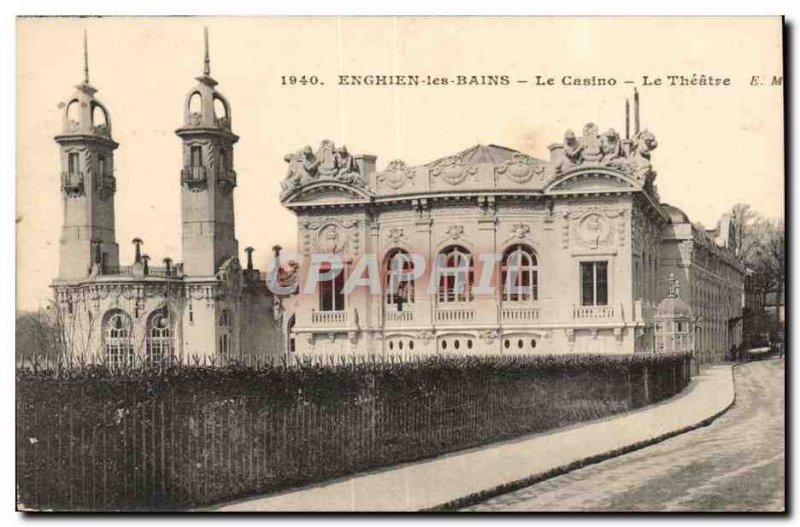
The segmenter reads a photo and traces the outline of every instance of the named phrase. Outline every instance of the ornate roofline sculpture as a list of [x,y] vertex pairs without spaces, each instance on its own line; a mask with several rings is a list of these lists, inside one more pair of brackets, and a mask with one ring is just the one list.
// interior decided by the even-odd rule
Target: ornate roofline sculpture
[[315,153],[309,145],[292,154],[287,154],[284,158],[288,165],[288,174],[281,183],[281,201],[286,202],[288,198],[300,190],[312,184],[325,181],[339,183],[359,189],[368,189],[368,183],[361,174],[355,160],[344,145],[337,148],[331,140],[323,140]]

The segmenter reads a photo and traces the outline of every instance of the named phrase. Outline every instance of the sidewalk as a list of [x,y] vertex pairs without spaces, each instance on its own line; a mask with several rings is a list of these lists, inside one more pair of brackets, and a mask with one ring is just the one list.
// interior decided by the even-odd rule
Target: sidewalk
[[220,511],[416,511],[464,503],[475,497],[522,487],[544,477],[558,474],[650,444],[708,422],[727,409],[734,400],[733,379],[731,365],[708,367],[680,394],[661,403],[627,413],[569,427],[445,455],[430,460],[375,470],[283,493],[226,504],[213,508]]

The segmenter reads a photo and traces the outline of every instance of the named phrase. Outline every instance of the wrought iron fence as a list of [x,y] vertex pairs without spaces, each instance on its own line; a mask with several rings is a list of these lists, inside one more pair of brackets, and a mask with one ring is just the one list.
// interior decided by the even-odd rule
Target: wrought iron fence
[[139,509],[181,509],[286,488],[372,468],[420,459],[629,410],[679,392],[689,380],[688,354],[623,356],[385,357],[368,359],[308,358],[302,361],[221,368],[171,363],[165,367],[142,364],[113,372],[104,366],[75,364],[60,368],[28,365],[17,369],[17,495],[22,507],[62,510]]

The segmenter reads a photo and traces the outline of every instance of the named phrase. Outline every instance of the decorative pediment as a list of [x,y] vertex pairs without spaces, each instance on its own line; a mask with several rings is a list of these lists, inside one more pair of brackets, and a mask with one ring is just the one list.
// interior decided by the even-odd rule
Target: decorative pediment
[[281,200],[286,204],[293,195],[319,184],[343,185],[344,189],[350,188],[358,194],[369,195],[359,190],[368,191],[368,185],[365,177],[361,174],[354,157],[350,154],[345,146],[337,147],[329,140],[324,140],[315,153],[309,145],[293,153],[288,154],[283,158],[287,163],[287,175],[281,183]]
[[283,203],[288,206],[294,204],[304,203],[325,204],[333,204],[345,202],[354,202],[369,201],[371,197],[371,193],[364,188],[341,182],[328,180],[322,180],[305,185],[294,190],[285,195],[282,199]]
[[545,189],[545,193],[595,192],[637,190],[642,190],[641,184],[626,174],[610,168],[598,166],[585,166],[567,173],[553,180]]

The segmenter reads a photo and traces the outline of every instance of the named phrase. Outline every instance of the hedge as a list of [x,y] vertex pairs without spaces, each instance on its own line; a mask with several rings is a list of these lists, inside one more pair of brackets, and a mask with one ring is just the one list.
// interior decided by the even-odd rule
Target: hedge
[[17,369],[17,482],[19,504],[32,509],[79,510],[181,509],[280,490],[372,468],[416,460],[622,412],[667,398],[683,389],[690,379],[688,354],[637,354],[633,355],[563,355],[310,358],[290,364],[268,363],[220,367],[198,364],[140,365],[120,369],[94,364],[31,364]]

